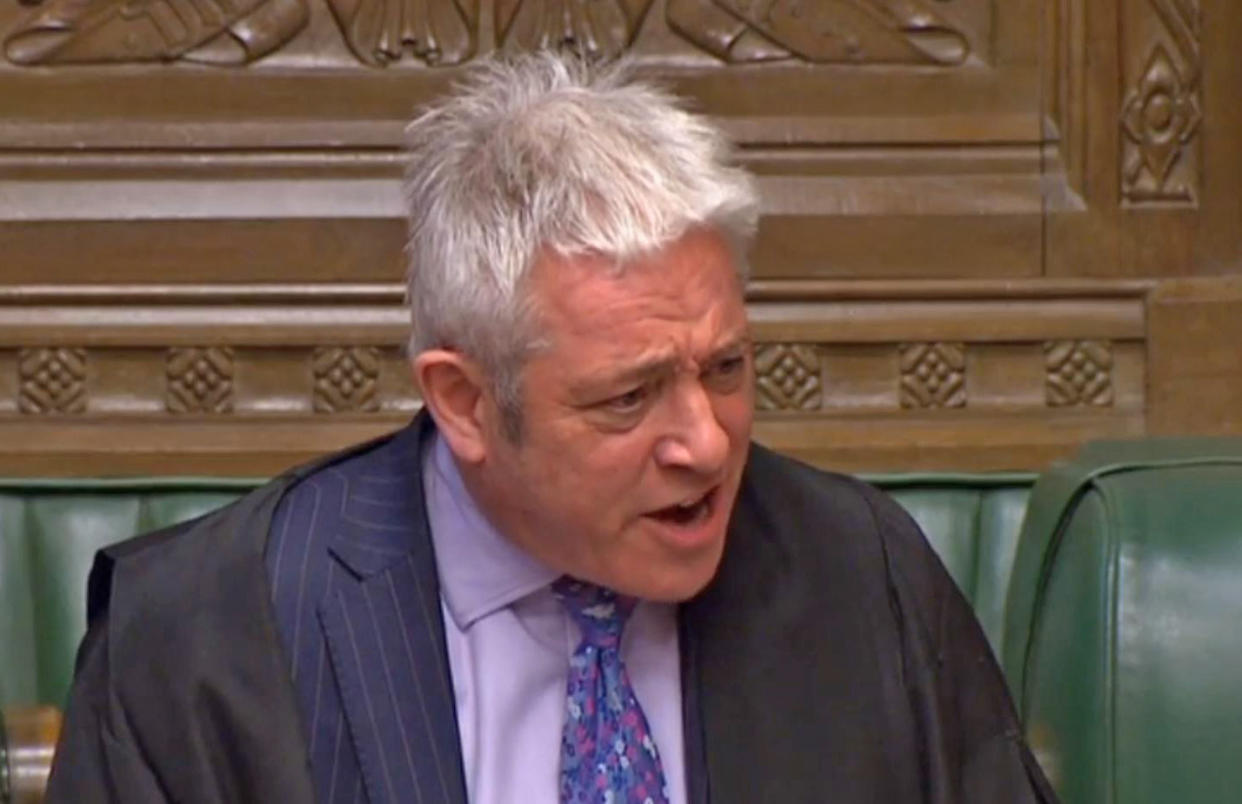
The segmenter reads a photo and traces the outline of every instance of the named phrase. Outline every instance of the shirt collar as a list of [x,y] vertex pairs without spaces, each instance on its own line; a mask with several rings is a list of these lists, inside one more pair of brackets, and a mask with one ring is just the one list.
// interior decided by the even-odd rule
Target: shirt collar
[[442,594],[449,611],[459,629],[465,630],[476,621],[552,583],[560,575],[522,550],[499,532],[485,517],[466,488],[454,458],[443,438],[437,432],[423,458],[423,487]]

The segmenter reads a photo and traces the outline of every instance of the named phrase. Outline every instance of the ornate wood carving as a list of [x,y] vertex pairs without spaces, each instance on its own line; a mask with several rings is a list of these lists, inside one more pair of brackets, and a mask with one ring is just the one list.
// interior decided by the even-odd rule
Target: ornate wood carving
[[[310,20],[309,0],[107,0],[87,4],[73,0],[52,0],[16,26],[4,40],[4,52],[11,62],[21,65],[184,61],[218,65],[241,65],[253,62],[285,46]],[[431,65],[458,64],[475,53],[477,0],[326,0],[347,46],[364,65],[384,66],[409,54]]]
[[169,349],[166,360],[166,409],[174,413],[226,413],[232,410],[233,404],[232,396],[234,365],[233,351],[227,347],[189,347]]
[[819,355],[815,346],[810,344],[771,343],[757,345],[755,356],[757,393],[756,404],[761,411],[798,410],[806,411],[820,409],[822,400],[821,369]]
[[1108,341],[1082,340],[1048,341],[1044,346],[1046,361],[1047,379],[1046,383],[1047,403],[1050,407],[1087,406],[1111,406],[1114,400],[1114,390],[1112,378],[1113,363],[1111,345]]
[[942,7],[961,3],[920,0],[727,0],[668,0],[667,15],[670,27],[691,42],[724,61],[739,62],[794,58],[813,62],[892,63],[959,65],[971,54],[971,43],[966,33],[943,14]]
[[72,414],[83,413],[86,409],[87,398],[86,387],[86,350],[81,348],[60,347],[23,349],[18,356],[19,388],[18,408],[24,414],[47,414],[51,413]]
[[315,350],[312,361],[314,395],[313,410],[322,413],[336,413],[350,411],[370,412],[378,410],[377,384],[379,377],[379,350],[372,347],[324,347]]
[[328,0],[328,4],[351,50],[360,61],[371,66],[382,66],[400,60],[407,52],[433,66],[458,64],[473,56],[476,46],[476,25],[478,17],[478,0]]
[[1200,21],[1198,0],[1146,0],[1147,12],[1153,19],[1150,27],[1156,31],[1145,45],[1140,69],[1131,70],[1121,114],[1122,146],[1121,192],[1125,201],[1132,204],[1180,202],[1195,203],[1198,195],[1199,167],[1195,148],[1202,116],[1200,109]]
[[[401,425],[419,405],[400,347],[409,322],[399,284],[0,287],[0,471],[70,473],[147,472],[266,472]],[[755,432],[760,441],[823,466],[842,468],[1029,468],[1072,450],[1083,439],[1142,433],[1147,395],[1144,301],[1150,284],[1111,282],[836,282],[757,280],[747,295],[756,346],[758,413]],[[1110,344],[1113,403],[1050,406],[1046,397],[1047,342]],[[27,386],[43,383],[38,410],[77,410],[76,417],[34,416]],[[54,361],[71,367],[62,369],[61,387],[52,384]]]
[[939,342],[935,343],[904,343],[899,346],[900,384],[900,400],[903,408],[951,408],[964,407],[966,403],[965,377],[966,373],[965,345],[959,342]]
[[613,58],[630,46],[653,0],[495,0],[496,27],[502,47],[511,50],[531,50],[549,48],[569,48],[589,58]]
[[75,0],[52,0],[16,27],[4,40],[5,54],[13,63],[23,65],[165,61],[181,60],[214,64],[243,64],[258,59],[284,45],[305,26],[309,16],[305,0],[185,0],[184,4],[167,0],[105,0],[88,4]]
[[[722,60],[733,63],[789,59],[812,62],[955,66],[964,63],[987,38],[993,4],[976,0],[667,0],[665,22],[676,35]],[[13,64],[26,65],[184,61],[218,65],[247,65],[285,47],[310,25],[321,34],[310,4],[320,0],[96,0],[49,0],[12,28],[4,42],[5,54]],[[429,65],[460,64],[479,53],[481,0],[326,0],[331,16],[350,51],[363,64],[380,68],[410,55]],[[655,0],[491,0],[492,25],[499,49],[571,48],[590,58],[612,58],[631,48]]]

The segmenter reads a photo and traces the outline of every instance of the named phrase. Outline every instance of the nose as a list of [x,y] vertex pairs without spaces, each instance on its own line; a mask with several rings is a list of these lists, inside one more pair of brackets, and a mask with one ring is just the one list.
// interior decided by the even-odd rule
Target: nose
[[719,473],[726,461],[729,448],[729,436],[716,416],[710,393],[696,380],[689,380],[675,393],[666,432],[657,443],[655,453],[656,460],[663,467],[687,469],[701,475],[714,475]]

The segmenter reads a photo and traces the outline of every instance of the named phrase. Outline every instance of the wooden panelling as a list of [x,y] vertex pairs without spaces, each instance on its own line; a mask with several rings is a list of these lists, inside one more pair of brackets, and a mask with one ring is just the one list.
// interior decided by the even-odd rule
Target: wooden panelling
[[936,415],[898,415],[885,417],[797,418],[761,421],[756,428],[757,437],[769,446],[804,460],[841,471],[894,471],[951,468],[972,471],[1042,468],[1053,460],[1069,456],[1088,439],[1138,437],[1145,433],[1142,415],[1076,411],[1047,416],[982,414],[967,410],[945,411]]
[[1205,434],[1242,432],[1242,278],[1232,277],[1227,279],[1184,280],[1166,285],[1155,293],[1151,306],[1149,357],[1151,379],[1150,420],[1152,432],[1162,434]]
[[[127,466],[170,472],[227,471],[252,459],[269,469],[348,442],[346,438],[397,427],[419,406],[402,349],[406,318],[400,285],[25,286],[0,290],[0,359],[9,371],[0,405],[0,472],[17,471],[39,450],[37,439],[48,438],[44,472],[107,473],[119,451]],[[1146,285],[1139,283],[939,283],[776,281],[755,281],[748,299],[755,332],[759,438],[826,466],[895,467],[898,444],[906,444],[912,462],[967,468],[1031,468],[1072,448],[1075,438],[1141,431],[1145,406]],[[255,436],[269,425],[276,430],[305,426],[308,440],[287,446]],[[958,454],[946,449],[953,432]]]
[[0,415],[17,413],[20,382],[18,367],[18,358],[19,350],[15,348],[0,348]]
[[396,281],[402,276],[401,249],[405,225],[396,219],[351,219],[218,220],[118,220],[26,221],[0,220],[0,240],[6,252],[0,270],[0,285],[55,282],[62,284],[121,283],[142,282],[156,285],[173,282]]
[[992,343],[969,349],[964,370],[965,384],[964,392],[973,409],[1007,410],[1044,407],[1047,402],[1045,390],[1047,376],[1042,343],[1033,341],[1022,343]]
[[1242,238],[1236,233],[1239,205],[1235,189],[1242,176],[1242,157],[1238,149],[1238,42],[1242,34],[1242,16],[1230,0],[1055,0],[1046,4],[1046,106],[1055,135],[1055,160],[1069,191],[1081,201],[1076,208],[1050,209],[1045,239],[1045,273],[1060,276],[1175,276],[1238,271]]
[[1242,272],[1242,48],[1242,18],[1234,0],[870,0],[788,3],[709,0],[438,0],[398,6],[412,15],[373,27],[353,24],[376,0],[242,0],[221,14],[169,16],[160,2],[45,0],[0,7],[0,473],[266,472],[398,425],[418,406],[403,353],[401,143],[404,121],[453,82],[462,63],[546,44],[605,58],[620,54],[714,119],[737,141],[737,160],[756,175],[762,209],[748,298],[757,342],[759,438],[822,465],[846,468],[1038,468],[1088,438],[1156,432],[1239,431],[1237,274]]

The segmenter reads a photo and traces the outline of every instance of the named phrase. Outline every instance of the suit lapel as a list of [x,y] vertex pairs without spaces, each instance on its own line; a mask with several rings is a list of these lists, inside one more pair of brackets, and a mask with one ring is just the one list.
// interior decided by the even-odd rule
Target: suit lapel
[[374,458],[341,479],[346,485],[336,534],[329,542],[329,552],[346,571],[331,595],[320,604],[319,615],[340,692],[341,701],[371,804],[406,802],[466,803],[453,692],[447,658],[435,563],[423,501],[420,472],[421,445],[429,424],[423,416],[421,421],[377,452]]

